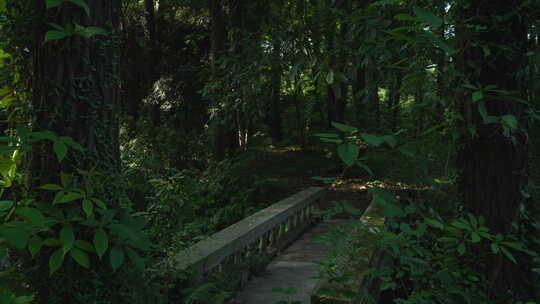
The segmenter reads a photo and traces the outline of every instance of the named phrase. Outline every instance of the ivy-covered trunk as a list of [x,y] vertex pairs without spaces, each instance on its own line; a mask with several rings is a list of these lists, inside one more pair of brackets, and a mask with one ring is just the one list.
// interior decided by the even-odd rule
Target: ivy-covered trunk
[[[31,107],[31,126],[33,131],[51,131],[60,136],[70,137],[84,148],[83,152],[68,150],[65,159],[58,161],[69,146],[58,142],[53,145],[50,141],[39,141],[33,145],[29,158],[28,172],[30,188],[34,193],[41,192],[37,187],[47,184],[61,184],[61,174],[74,175],[81,184],[73,186],[84,189],[82,172],[94,173],[93,196],[102,200],[111,209],[118,209],[125,196],[119,178],[118,106],[120,81],[119,76],[119,50],[118,37],[120,0],[93,0],[77,5],[67,2],[54,6],[55,1],[34,1],[38,23],[34,24],[33,45],[29,48],[32,58],[30,74],[32,78]],[[92,269],[85,269],[70,259],[66,259],[60,272],[49,275],[53,259],[48,258],[57,247],[44,247],[30,266],[30,284],[36,291],[37,303],[90,303],[99,298],[106,298],[99,287],[104,282],[103,277],[112,273],[105,264],[91,258]],[[68,226],[75,230],[74,236],[76,240],[91,239],[92,230],[75,224],[77,213],[70,214],[66,208],[65,222],[52,226],[48,234],[53,237],[59,234],[61,241]]]
[[[526,21],[517,9],[522,1],[516,0],[475,0],[459,4],[459,21],[457,31],[462,52],[457,61],[458,68],[463,74],[462,84],[464,88],[458,102],[460,112],[464,119],[461,129],[461,140],[458,150],[458,166],[460,170],[461,188],[465,207],[476,215],[483,216],[494,233],[508,234],[515,230],[513,223],[518,220],[519,207],[525,203],[525,187],[528,181],[527,173],[528,147],[525,86],[522,69],[526,63],[527,31]],[[494,256],[484,265],[480,265],[492,284],[490,292],[492,298],[512,287],[520,287],[525,277],[512,262],[500,255]]]
[[[116,173],[119,169],[118,118],[119,89],[120,85],[118,33],[120,6],[120,0],[101,0],[89,2],[89,14],[81,7],[70,3],[46,10],[44,2],[38,1],[41,14],[41,24],[36,27],[34,40],[36,43],[31,51],[33,56],[32,71],[33,82],[31,102],[32,130],[37,131],[51,130],[60,136],[69,136],[82,145],[85,150],[84,154],[69,154],[68,159],[60,164],[55,158],[50,142],[40,142],[33,147],[29,175],[32,179],[31,185],[35,187],[47,183],[55,182],[61,172],[76,172],[76,169]],[[106,31],[105,35],[96,33],[87,38],[77,33],[61,39],[44,41],[47,32],[56,30],[49,24],[55,24],[66,28],[78,25],[85,27],[98,27]]]

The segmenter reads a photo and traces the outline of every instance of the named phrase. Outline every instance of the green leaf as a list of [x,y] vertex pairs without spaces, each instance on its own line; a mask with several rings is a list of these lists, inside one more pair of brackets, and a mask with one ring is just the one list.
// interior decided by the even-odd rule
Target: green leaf
[[65,157],[67,153],[67,145],[60,141],[55,141],[53,145],[53,149],[57,157],[58,161],[62,161]]
[[398,3],[401,0],[380,0],[375,2],[369,5],[374,7],[378,6],[382,6],[392,4]]
[[88,5],[85,1],[86,0],[68,0],[69,2],[74,3],[74,4],[79,6],[84,9],[87,15],[90,16],[90,9]]
[[69,187],[71,185],[73,178],[74,177],[70,174],[66,174],[68,173],[61,172],[60,175],[61,181],[61,185],[65,188]]
[[107,35],[108,33],[104,29],[97,27],[85,27],[78,33],[81,35],[87,38],[97,35]]
[[16,297],[14,301],[14,304],[25,304],[30,303],[35,299],[31,296],[18,296],[20,297]]
[[0,212],[3,212],[9,210],[14,204],[14,202],[13,201],[3,200],[5,201],[0,201]]
[[85,268],[89,268],[90,266],[90,262],[87,253],[83,252],[83,251],[76,248],[74,248],[70,253],[72,258],[80,265]]
[[43,244],[50,247],[56,247],[61,246],[61,244],[59,240],[54,238],[48,238],[44,240]]
[[492,243],[491,245],[491,249],[494,254],[495,252],[495,254],[499,252],[500,249],[498,245],[496,244],[498,243]]
[[341,131],[345,132],[350,133],[354,132],[358,130],[357,128],[352,126],[343,124],[336,122],[331,122],[332,126]]
[[457,248],[457,250],[460,256],[464,255],[466,250],[466,248],[464,243],[460,243]]
[[45,217],[38,209],[27,207],[16,208],[16,214],[26,219],[35,226],[41,227],[45,226]]
[[393,148],[397,145],[397,141],[394,136],[388,135],[384,136],[382,138],[389,146]]
[[503,247],[498,247],[500,248],[502,253],[510,260],[515,264],[517,264],[517,262],[513,255],[505,248]]
[[38,236],[34,236],[29,240],[28,247],[30,253],[32,257],[36,257],[34,256],[40,251],[42,246],[43,246],[43,241]]
[[518,122],[515,116],[513,115],[505,115],[501,117],[501,122],[510,129],[512,130],[517,129],[518,125]]
[[435,228],[442,229],[440,230],[444,229],[444,225],[439,221],[435,219],[431,219],[427,218],[426,219],[427,224]]
[[46,0],[46,9],[48,9],[60,6],[62,4],[63,0]]
[[492,123],[496,121],[495,117],[490,115],[487,113],[487,109],[484,101],[482,100],[478,102],[478,110],[482,118],[484,123]]
[[66,253],[72,249],[75,241],[75,235],[74,230],[71,224],[65,224],[62,228],[60,232],[60,237],[59,239],[63,247],[64,253]]
[[60,197],[54,201],[53,200],[53,204],[58,204],[71,202],[79,199],[82,198],[82,195],[78,193],[72,192],[67,192],[69,193],[65,193]]
[[64,258],[64,253],[62,249],[59,249],[52,254],[49,259],[49,263],[50,275],[51,275],[58,270],[62,266]]
[[95,252],[93,245],[90,242],[82,240],[76,240],[75,243],[75,247],[76,247],[85,251],[90,252]]
[[68,146],[79,151],[83,151],[84,150],[82,146],[78,143],[74,141],[71,137],[63,136],[59,138],[61,139],[60,140]]
[[471,239],[473,243],[477,243],[480,242],[481,239],[478,233],[474,232],[472,232],[471,235]]
[[61,186],[54,184],[47,184],[40,187],[39,188],[44,190],[53,191],[59,191],[63,189]]
[[439,17],[435,15],[431,12],[419,7],[414,7],[413,10],[417,17],[421,20],[427,23],[435,29],[439,28],[443,23],[443,20]]
[[339,138],[339,135],[334,133],[315,133],[317,134],[313,134],[313,136],[320,137],[338,138]]
[[123,263],[125,255],[124,252],[120,246],[116,246],[111,249],[110,254],[110,262],[113,269],[113,270],[117,270]]
[[339,139],[331,138],[327,138],[324,137],[320,138],[321,142],[324,142],[340,144],[343,143],[343,140]]
[[[48,23],[49,25],[59,31],[65,31],[65,28],[57,24],[53,23]],[[54,140],[56,139],[56,135],[54,133],[49,131],[45,131],[45,132],[49,132],[48,133],[53,135],[55,137],[49,138],[47,139]]]
[[30,237],[30,233],[27,231],[23,229],[19,228],[14,228],[8,227],[10,228],[0,228],[0,236],[3,236],[6,241],[11,245],[18,249],[24,249],[27,245]]
[[411,21],[415,22],[419,20],[419,18],[414,17],[408,14],[401,13],[394,16],[395,21],[396,20],[403,21]]
[[91,217],[93,215],[93,211],[94,207],[92,201],[88,199],[84,199],[82,203],[83,211],[86,213],[87,217]]
[[120,237],[124,237],[131,241],[133,245],[140,249],[147,249],[149,245],[147,240],[144,239],[144,234],[129,226],[122,224],[113,224],[109,226],[113,232]]
[[91,200],[99,207],[102,209],[107,209],[106,204],[102,201],[96,198],[92,198]]
[[482,91],[476,91],[472,93],[472,96],[473,102],[477,102],[485,98],[484,97],[484,96]]
[[346,143],[348,144],[343,144],[339,146],[338,145],[337,152],[339,156],[348,167],[352,166],[358,158],[359,154],[359,150],[358,146],[350,143]]
[[67,37],[71,36],[71,35],[65,32],[64,32],[52,30],[51,31],[47,31],[45,35],[45,42],[54,40],[58,40],[63,39]]
[[326,81],[328,85],[332,85],[334,82],[334,73],[331,69],[327,74],[326,79]]
[[382,137],[370,134],[364,133],[360,134],[360,135],[364,141],[376,147],[377,147],[383,143],[384,141],[384,139]]
[[128,257],[133,264],[134,264],[139,271],[144,271],[145,265],[143,258],[138,255],[134,250],[128,247],[125,247],[126,252]]
[[413,38],[400,33],[396,31],[383,31],[386,33],[400,40],[409,41],[411,42],[415,40]]
[[93,240],[94,246],[96,250],[97,255],[101,258],[107,250],[108,248],[108,237],[106,233],[103,229],[97,229],[94,235]]
[[43,140],[43,139],[54,140],[56,139],[56,135],[53,132],[49,131],[44,131],[40,132],[32,132],[30,136],[36,139]]

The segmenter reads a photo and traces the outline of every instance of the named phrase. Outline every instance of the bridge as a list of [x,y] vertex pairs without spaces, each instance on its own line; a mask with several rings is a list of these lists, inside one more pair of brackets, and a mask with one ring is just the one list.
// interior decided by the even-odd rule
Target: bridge
[[[321,222],[321,217],[316,211],[326,199],[326,189],[321,187],[310,187],[270,206],[218,232],[206,239],[179,253],[167,261],[169,267],[180,273],[187,273],[192,283],[201,284],[212,279],[229,275],[234,272],[239,275],[237,291],[231,303],[238,304],[274,304],[280,301],[288,301],[285,303],[318,303],[314,293],[319,281],[319,261],[324,260],[326,248],[323,244],[314,240],[339,225],[345,225],[351,219],[335,219]],[[169,301],[174,304],[179,301]]]

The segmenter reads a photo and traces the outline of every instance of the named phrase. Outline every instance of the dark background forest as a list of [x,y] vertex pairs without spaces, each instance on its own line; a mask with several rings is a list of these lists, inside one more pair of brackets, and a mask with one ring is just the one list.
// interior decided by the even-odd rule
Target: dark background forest
[[[215,283],[203,290],[183,283],[188,275],[175,273],[159,263],[169,256],[283,198],[314,184],[330,188],[352,182],[369,189],[369,197],[382,205],[387,217],[401,218],[401,224],[390,226],[380,246],[399,259],[389,272],[379,268],[375,275],[386,283],[380,289],[393,290],[396,303],[540,303],[540,281],[538,184],[540,176],[539,125],[540,3],[536,0],[474,0],[452,1],[398,0],[251,0],[0,0],[0,303],[174,303],[169,290],[179,290],[186,303],[225,303],[235,289]],[[401,208],[389,196],[396,190],[422,193],[422,198]],[[366,301],[355,295],[354,303]]]

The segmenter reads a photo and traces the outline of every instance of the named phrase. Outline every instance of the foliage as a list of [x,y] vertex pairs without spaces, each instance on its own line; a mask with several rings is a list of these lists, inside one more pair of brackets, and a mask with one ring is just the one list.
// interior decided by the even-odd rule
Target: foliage
[[[373,267],[363,273],[368,289],[357,291],[356,285],[349,286],[348,296],[364,303],[372,303],[368,290],[375,293],[392,291],[400,303],[483,303],[491,300],[489,279],[484,273],[494,257],[503,257],[516,264],[520,261],[531,260],[535,268],[539,259],[535,249],[538,244],[520,234],[504,235],[492,232],[486,225],[483,217],[468,213],[461,209],[442,208],[446,203],[432,194],[433,190],[408,190],[412,193],[425,193],[419,197],[407,197],[404,190],[392,191],[373,184],[368,190],[373,198],[372,204],[386,219],[386,224],[374,240],[377,248],[385,257],[386,262],[383,267]],[[343,255],[357,262],[361,260],[357,250],[369,248],[365,244],[359,243],[351,247],[342,247],[348,242],[358,237],[352,228],[347,231],[343,230],[324,238],[333,244],[330,248],[339,248],[323,266],[326,275],[333,281],[349,282],[351,276],[355,278],[364,266],[345,273],[336,265],[336,257]],[[522,286],[520,290],[502,292],[498,296],[503,298],[504,304],[511,300],[515,302],[533,300],[526,292],[527,287]],[[334,143],[338,149],[343,146],[343,142],[336,133],[318,134],[323,140]],[[357,157],[357,147],[338,154],[345,163]],[[350,136],[358,132],[355,127],[337,124],[335,127]],[[377,137],[366,137],[374,147],[384,141]],[[347,209],[338,205],[327,216]],[[377,281],[381,283],[377,290],[371,290],[370,283]],[[365,229],[363,223],[357,223],[356,228]],[[338,292],[329,290],[325,292],[331,294]],[[443,200],[451,200],[455,198],[447,197]],[[524,223],[535,220],[528,218]]]

